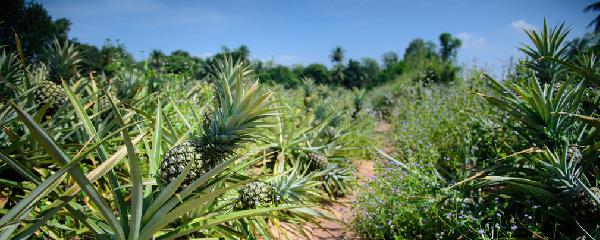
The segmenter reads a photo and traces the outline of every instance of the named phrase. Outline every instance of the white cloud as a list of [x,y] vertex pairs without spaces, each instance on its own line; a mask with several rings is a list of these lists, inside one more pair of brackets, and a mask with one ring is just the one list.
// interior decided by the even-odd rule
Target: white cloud
[[284,54],[286,55],[282,55],[275,58],[275,62],[279,64],[289,65],[292,64],[296,64],[300,63],[303,59],[302,57],[291,54]]
[[490,48],[491,47],[485,38],[483,37],[472,34],[470,33],[462,32],[457,34],[457,36],[462,42],[462,48],[468,50],[486,50]]
[[524,20],[517,20],[512,22],[511,23],[511,28],[516,31],[521,32],[524,30],[537,30],[538,28],[534,25],[529,23]]
[[211,52],[206,52],[201,54],[200,53],[200,57],[205,58],[211,57],[215,54]]

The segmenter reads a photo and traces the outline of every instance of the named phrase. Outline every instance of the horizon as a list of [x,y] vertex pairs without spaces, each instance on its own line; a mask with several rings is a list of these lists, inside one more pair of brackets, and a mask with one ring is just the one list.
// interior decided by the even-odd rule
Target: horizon
[[[521,43],[529,43],[523,28],[541,29],[545,18],[553,26],[562,22],[571,29],[570,39],[580,37],[592,30],[586,27],[593,18],[593,13],[584,13],[582,9],[593,1],[505,1],[497,2],[461,1],[433,2],[381,1],[374,4],[362,0],[290,3],[281,3],[274,1],[234,1],[230,4],[186,1],[181,1],[175,6],[163,1],[146,0],[132,1],[107,1],[39,0],[54,19],[65,17],[72,22],[69,36],[82,42],[101,47],[107,38],[123,44],[138,62],[146,58],[152,49],[159,49],[168,54],[176,50],[184,50],[195,56],[205,58],[218,52],[225,46],[232,49],[245,44],[250,50],[251,58],[287,66],[320,63],[330,66],[329,53],[332,48],[340,46],[346,50],[345,63],[350,59],[372,58],[381,62],[381,54],[390,51],[396,52],[402,57],[409,42],[417,37],[434,42],[439,46],[438,35],[447,31],[464,42],[458,52],[457,63],[468,68],[474,65],[488,69],[498,78],[511,58],[522,57],[518,50]],[[442,19],[446,24],[438,24]]]

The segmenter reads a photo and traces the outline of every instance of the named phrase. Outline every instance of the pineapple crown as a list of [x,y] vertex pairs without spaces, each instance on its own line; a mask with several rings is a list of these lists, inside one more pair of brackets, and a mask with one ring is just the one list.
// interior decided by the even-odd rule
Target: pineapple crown
[[311,96],[313,91],[315,87],[314,81],[312,78],[308,77],[303,77],[302,80],[303,84],[303,88],[305,96],[306,97],[307,97]]
[[365,97],[365,90],[363,89],[354,88],[353,91],[353,102],[356,109],[357,107],[357,109],[361,107],[364,101]]
[[50,69],[50,73],[52,81],[59,83],[61,82],[61,78],[68,80],[77,73],[77,69],[82,61],[82,59],[74,44],[70,42],[66,39],[62,45],[57,38],[55,38],[52,45],[51,43],[45,50],[44,55],[47,63]]
[[267,123],[260,120],[274,114],[274,109],[270,108],[270,100],[271,92],[261,90],[258,80],[252,81],[250,77],[251,70],[242,62],[233,62],[230,56],[226,56],[219,60],[215,68],[217,71],[213,74],[215,93],[215,103],[213,109],[205,116],[203,140],[208,143],[221,143],[221,146],[228,146],[232,147],[240,143],[251,140],[255,134],[257,129],[271,126]]
[[552,185],[563,191],[567,191],[570,189],[575,188],[579,185],[578,180],[581,174],[581,163],[579,158],[569,156],[569,148],[567,144],[567,147],[559,149],[559,153],[554,153],[547,148],[544,152],[544,158],[539,162],[541,166],[541,172],[545,175]]
[[23,75],[23,73],[18,63],[17,59],[17,55],[13,53],[8,54],[3,50],[0,56],[0,98],[12,96]]

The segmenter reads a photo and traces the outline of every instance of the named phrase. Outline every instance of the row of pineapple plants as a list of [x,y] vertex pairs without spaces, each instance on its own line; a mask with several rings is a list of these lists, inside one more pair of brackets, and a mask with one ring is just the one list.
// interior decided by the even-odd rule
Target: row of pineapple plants
[[[170,239],[184,237],[257,238],[272,239],[283,233],[282,223],[292,224],[300,234],[305,234],[302,225],[320,218],[331,218],[330,214],[313,208],[322,201],[332,201],[347,194],[352,189],[353,175],[349,158],[358,148],[351,148],[347,135],[354,132],[349,119],[359,117],[362,103],[350,103],[325,96],[330,90],[319,99],[335,105],[314,106],[314,111],[289,99],[274,86],[272,92],[259,83],[246,63],[226,57],[216,61],[209,82],[191,80],[182,75],[160,73],[149,67],[142,69],[124,69],[109,77],[101,73],[81,73],[78,69],[81,56],[72,43],[56,41],[37,59],[26,59],[18,53],[3,52],[0,58],[2,101],[0,109],[2,173],[3,201],[0,238],[7,239],[88,237],[106,239]],[[347,111],[336,111],[333,107],[350,105]]]

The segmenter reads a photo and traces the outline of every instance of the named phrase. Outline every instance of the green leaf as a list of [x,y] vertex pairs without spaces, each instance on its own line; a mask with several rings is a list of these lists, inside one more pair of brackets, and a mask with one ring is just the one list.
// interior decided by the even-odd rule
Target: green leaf
[[[87,133],[90,138],[97,142],[100,140],[96,130],[93,125],[90,119],[82,105],[80,100],[74,93],[64,80],[63,83],[63,88],[75,110],[85,129]],[[121,221],[122,229],[128,229],[127,214],[127,208],[122,191],[120,190],[119,183],[113,171],[108,171],[108,177],[109,183],[111,186],[116,199],[117,199],[117,204]],[[102,144],[98,149],[98,156],[103,163],[106,160],[107,152]]]
[[216,225],[224,223],[243,218],[247,218],[267,214],[271,212],[301,207],[303,206],[284,205],[284,206],[271,207],[238,211],[225,214],[219,215],[206,219],[199,218],[183,226],[179,227],[173,231],[167,233],[167,234],[157,237],[157,240],[168,239],[172,239],[197,231]]
[[[73,178],[81,187],[85,193],[89,196],[92,201],[98,208],[102,215],[117,235],[117,239],[125,239],[123,230],[119,222],[113,214],[110,208],[91,184],[78,167],[69,169],[69,173]],[[69,158],[56,144],[47,134],[28,114],[23,111],[14,103],[10,100],[10,104],[20,117],[30,131],[33,137],[45,150],[51,157],[61,165],[65,165],[69,163]]]
[[114,112],[119,122],[123,127],[122,134],[127,150],[130,168],[130,177],[132,181],[131,194],[131,213],[130,224],[128,239],[138,239],[142,216],[143,200],[143,182],[140,168],[133,144],[127,130],[125,122],[122,115],[117,107],[110,94],[106,94],[110,102]]

